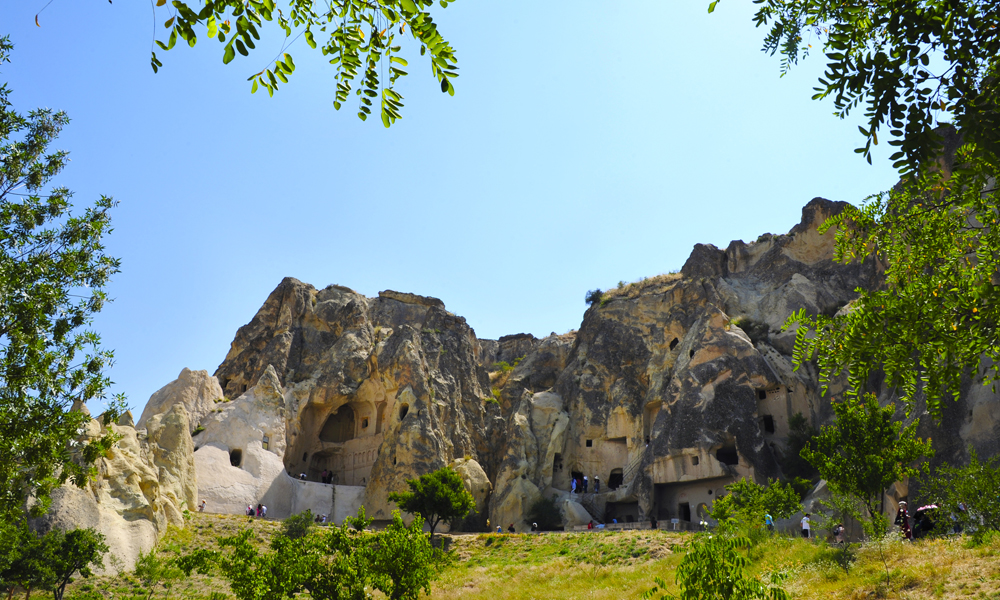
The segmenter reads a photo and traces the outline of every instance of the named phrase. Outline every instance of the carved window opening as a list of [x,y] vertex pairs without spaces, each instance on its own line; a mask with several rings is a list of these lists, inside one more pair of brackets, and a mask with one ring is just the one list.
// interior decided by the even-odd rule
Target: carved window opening
[[384,425],[386,403],[378,403],[376,419],[376,433],[381,433]]
[[307,462],[308,454],[309,453],[304,453],[302,458],[302,462],[304,463]]
[[739,461],[739,457],[735,445],[725,445],[716,452],[716,458],[722,463],[728,465],[738,465]]
[[329,416],[324,424],[319,436],[320,440],[324,442],[343,443],[355,437],[355,425],[356,419],[354,410],[348,405],[343,405],[334,413]]
[[553,461],[553,473],[555,473],[562,470],[563,465],[562,464],[562,457],[560,453],[555,453]]
[[766,390],[757,390],[757,396],[759,400],[766,400],[767,396],[767,394]]
[[586,442],[586,447],[593,447],[593,440],[591,439],[587,439]]
[[230,462],[233,467],[240,467],[242,462],[242,453],[241,449],[232,449],[229,454],[230,456]]
[[679,519],[684,521],[691,522],[691,511],[689,503],[685,502],[686,503],[679,503],[678,508],[678,515]]
[[409,408],[408,404],[402,404],[399,410],[399,417],[401,420],[407,416]]
[[698,456],[692,456],[691,459],[691,463],[696,466],[699,465],[700,459]]
[[369,423],[369,419],[367,418],[363,418],[362,421],[362,428],[364,429],[368,427]]
[[695,352],[693,349],[689,351],[689,358],[693,358]]
[[679,342],[678,338],[674,338],[670,343],[669,345],[669,349],[672,350],[677,346]]

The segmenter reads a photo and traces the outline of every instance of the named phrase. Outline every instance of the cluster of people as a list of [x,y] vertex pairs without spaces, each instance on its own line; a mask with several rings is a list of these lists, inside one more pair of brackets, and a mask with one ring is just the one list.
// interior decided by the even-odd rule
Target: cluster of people
[[332,484],[335,476],[332,471],[324,470],[321,474],[321,483],[328,484]]
[[255,516],[262,518],[266,518],[267,512],[267,507],[261,504],[257,504],[256,510],[252,505],[248,505],[246,511],[246,515],[251,518]]
[[[575,477],[571,479],[571,493],[588,493],[588,487],[589,481],[587,476],[582,476],[582,478],[577,478]],[[594,493],[600,493],[600,480],[598,476],[594,476],[593,480],[594,482]]]
[[327,520],[327,515],[325,514],[320,515],[321,514],[317,514],[313,521],[318,524],[325,524]]

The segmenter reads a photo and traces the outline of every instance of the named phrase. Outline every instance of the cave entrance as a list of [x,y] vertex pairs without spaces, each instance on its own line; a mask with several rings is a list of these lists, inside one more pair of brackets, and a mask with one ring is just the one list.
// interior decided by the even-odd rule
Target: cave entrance
[[242,451],[239,449],[234,449],[229,452],[231,466],[236,467],[240,467],[242,462]]
[[678,515],[680,520],[690,522],[691,520],[691,511],[690,504],[686,502],[678,504]]
[[355,428],[355,411],[348,405],[344,405],[328,417],[320,433],[319,437],[321,441],[326,442],[342,443],[354,438]]
[[376,425],[376,434],[382,432],[384,423],[386,403],[384,402],[379,403],[377,408]]
[[611,490],[615,490],[619,488],[623,483],[623,469],[618,468],[612,470],[609,477],[608,482],[608,488]]
[[576,480],[577,486],[577,492],[582,494],[583,473],[578,471],[571,471],[571,479]]

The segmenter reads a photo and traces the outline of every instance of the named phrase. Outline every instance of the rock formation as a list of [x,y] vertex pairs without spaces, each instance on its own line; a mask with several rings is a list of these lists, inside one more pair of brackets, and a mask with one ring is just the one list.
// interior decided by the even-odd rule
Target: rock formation
[[[195,436],[199,491],[214,509],[233,512],[263,501],[283,516],[310,506],[343,517],[363,503],[370,516],[386,520],[393,509],[388,492],[406,490],[405,480],[447,465],[456,466],[477,501],[477,514],[460,526],[481,530],[487,514],[493,524],[523,526],[525,515],[540,497],[556,499],[568,527],[594,520],[676,519],[678,527],[695,520],[735,477],[778,477],[791,417],[799,412],[816,426],[831,418],[829,399],[821,394],[810,364],[795,372],[790,357],[795,334],[780,329],[793,310],[832,315],[856,297],[854,289],[881,284],[876,263],[833,263],[834,231],[820,234],[817,227],[845,205],[816,198],[803,208],[801,222],[785,235],[765,234],[750,244],[735,240],[725,250],[698,244],[680,272],[653,277],[606,292],[586,310],[580,330],[539,339],[526,333],[485,341],[438,299],[388,290],[371,299],[337,284],[320,290],[289,277],[280,283],[248,325],[241,327],[216,375],[219,389],[201,372],[183,371],[179,380],[157,393],[143,420],[176,404],[199,415]],[[998,399],[981,388],[967,392],[939,427],[959,457],[969,441],[996,454]],[[587,476],[588,493],[572,493],[572,481]]]
[[47,514],[33,522],[33,527],[43,531],[53,528],[69,529],[91,527],[104,534],[112,556],[117,558],[105,560],[105,569],[111,568],[113,560],[119,560],[124,568],[131,568],[139,554],[153,547],[169,526],[184,527],[183,510],[194,510],[198,497],[188,415],[183,405],[178,404],[146,419],[145,430],[132,427],[132,414],[126,413],[118,423],[103,427],[101,421],[91,420],[83,437],[92,439],[102,436],[109,431],[120,436],[117,445],[96,463],[98,476],[83,489],[67,484],[52,493],[52,505]]

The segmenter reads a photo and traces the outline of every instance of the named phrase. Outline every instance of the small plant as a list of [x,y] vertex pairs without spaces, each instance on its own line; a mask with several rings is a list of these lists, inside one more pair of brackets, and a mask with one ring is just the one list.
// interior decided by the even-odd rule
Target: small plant
[[624,288],[625,286],[626,285],[624,281],[620,280],[617,285],[617,288],[620,290]]
[[744,331],[754,345],[761,341],[767,341],[770,332],[770,328],[769,324],[746,317],[739,317],[730,322]]
[[603,300],[604,293],[601,289],[589,290],[584,298],[589,307],[599,303],[603,306],[602,300]]
[[205,431],[205,427],[201,424],[199,423],[197,427],[192,431],[192,437],[197,435]]

